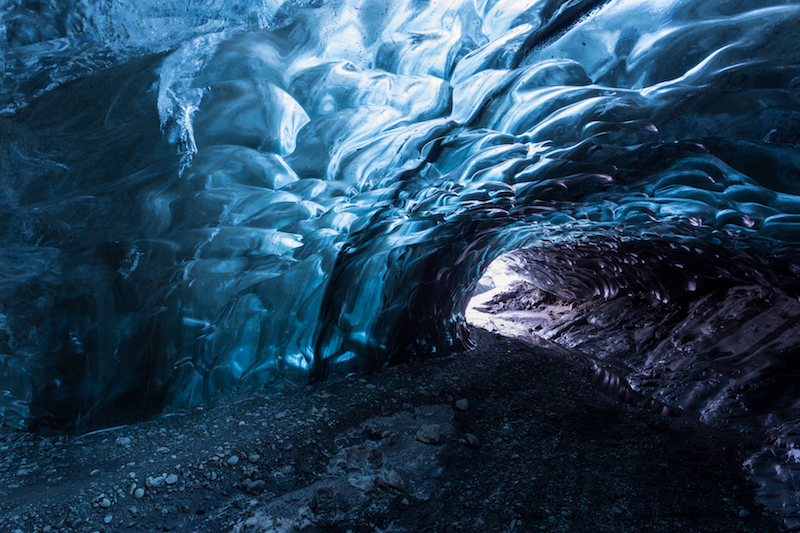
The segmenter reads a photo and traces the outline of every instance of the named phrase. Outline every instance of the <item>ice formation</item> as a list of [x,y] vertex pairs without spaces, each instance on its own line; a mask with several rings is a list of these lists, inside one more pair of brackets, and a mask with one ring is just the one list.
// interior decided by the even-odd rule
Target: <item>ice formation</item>
[[[493,259],[510,250],[529,249],[542,258],[541,285],[555,292],[567,286],[612,297],[622,278],[660,295],[666,283],[692,288],[700,280],[731,275],[796,295],[800,254],[800,54],[796,41],[800,3],[786,0],[677,1],[629,0],[550,0],[153,2],[83,0],[47,3],[12,0],[3,7],[0,38],[0,422],[17,428],[33,422],[57,427],[124,422],[170,405],[192,406],[227,390],[297,383],[339,372],[369,371],[416,356],[445,353],[468,344],[463,313],[481,275]],[[686,274],[668,281],[624,259],[638,243],[657,243]],[[590,270],[571,267],[587,257],[596,262]]]

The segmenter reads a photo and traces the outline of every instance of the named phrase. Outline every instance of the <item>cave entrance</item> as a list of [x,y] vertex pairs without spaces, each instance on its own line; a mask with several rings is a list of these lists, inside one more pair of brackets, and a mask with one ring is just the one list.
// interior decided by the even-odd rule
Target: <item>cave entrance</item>
[[491,263],[479,281],[466,310],[465,317],[470,326],[477,327],[506,336],[517,337],[529,336],[533,334],[547,338],[562,325],[569,322],[571,313],[580,301],[565,295],[558,295],[543,289],[536,279],[535,273],[531,271],[524,251],[513,251],[502,255]]

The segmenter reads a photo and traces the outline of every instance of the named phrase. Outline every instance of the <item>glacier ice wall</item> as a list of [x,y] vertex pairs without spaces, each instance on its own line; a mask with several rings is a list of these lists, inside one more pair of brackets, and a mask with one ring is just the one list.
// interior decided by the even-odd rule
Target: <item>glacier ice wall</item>
[[[597,257],[638,241],[663,241],[680,248],[727,250],[702,276],[722,274],[732,262],[759,284],[781,287],[796,277],[800,236],[800,66],[796,41],[800,3],[791,1],[493,0],[430,1],[146,2],[80,0],[49,3],[13,0],[2,7],[0,127],[0,419],[9,426],[112,424],[174,405],[191,406],[227,390],[296,383],[338,372],[372,371],[390,363],[461,348],[468,343],[463,313],[479,278],[492,259],[509,250],[531,248],[543,254],[565,243],[597,243]],[[596,286],[613,286],[614,272],[598,272]],[[681,283],[694,284],[691,259]]]

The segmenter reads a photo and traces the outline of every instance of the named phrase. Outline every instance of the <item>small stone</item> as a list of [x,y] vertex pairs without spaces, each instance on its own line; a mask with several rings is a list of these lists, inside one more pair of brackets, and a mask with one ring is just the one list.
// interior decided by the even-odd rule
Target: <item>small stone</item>
[[168,485],[173,485],[177,483],[178,481],[178,476],[174,474],[169,474],[165,479],[165,483]]
[[440,442],[441,436],[441,432],[440,425],[425,425],[417,432],[416,437],[417,440],[425,444],[436,444]]
[[111,506],[111,502],[110,501],[107,497],[104,497],[100,499],[98,503],[100,507],[106,509],[110,507]]
[[469,404],[468,399],[464,398],[456,401],[455,404],[456,408],[462,411],[465,411],[469,409]]
[[250,463],[256,463],[260,460],[260,455],[257,453],[252,453],[248,454],[247,458]]
[[232,455],[226,460],[227,464],[231,466],[235,466],[239,461],[239,457],[236,455]]
[[91,471],[89,475],[92,476],[92,477],[97,475],[100,474],[101,471],[99,469],[95,469]]
[[473,434],[467,433],[464,437],[465,444],[469,447],[473,449],[479,449],[481,446],[480,440]]
[[262,480],[256,480],[247,485],[246,490],[247,492],[255,494],[259,493],[264,487],[266,483]]
[[139,499],[143,498],[145,494],[145,490],[142,488],[138,488],[134,490],[133,495],[134,499]]
[[662,432],[666,432],[671,430],[670,426],[666,421],[662,420],[657,420],[653,422],[652,421],[651,427],[652,427],[657,431]]
[[386,479],[388,486],[397,490],[402,491],[404,487],[403,481],[399,474],[396,471],[392,470],[386,475]]
[[739,511],[738,516],[741,518],[743,518],[749,515],[749,511],[742,509],[743,510]]
[[113,515],[107,513],[103,519],[103,521],[105,524],[109,524],[113,519]]
[[116,439],[116,444],[123,446],[130,446],[132,442],[131,438],[127,437],[120,437]]
[[156,453],[162,453],[166,454],[170,452],[170,449],[167,447],[159,447],[158,449],[157,447]]

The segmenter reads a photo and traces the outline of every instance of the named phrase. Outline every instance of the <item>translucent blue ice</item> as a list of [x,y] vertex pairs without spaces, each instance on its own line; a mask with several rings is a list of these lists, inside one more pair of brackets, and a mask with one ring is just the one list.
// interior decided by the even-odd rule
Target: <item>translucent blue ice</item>
[[416,355],[441,354],[468,344],[463,312],[479,277],[492,259],[509,250],[573,242],[663,239],[675,242],[705,242],[797,262],[800,246],[800,156],[800,71],[796,33],[800,16],[799,2],[755,0],[725,2],[628,0],[562,2],[557,0],[418,2],[413,0],[297,2],[142,2],[85,0],[45,4],[14,0],[2,7],[0,133],[0,417],[4,424],[112,424],[174,405],[193,406],[227,390],[299,383],[335,372],[371,371]]

